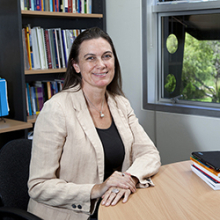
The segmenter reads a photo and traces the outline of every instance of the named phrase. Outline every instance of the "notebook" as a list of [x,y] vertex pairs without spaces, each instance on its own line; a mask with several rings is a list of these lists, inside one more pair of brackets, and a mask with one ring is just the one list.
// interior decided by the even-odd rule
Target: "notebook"
[[220,151],[199,151],[195,152],[192,152],[192,155],[203,163],[213,168],[217,171],[220,171]]

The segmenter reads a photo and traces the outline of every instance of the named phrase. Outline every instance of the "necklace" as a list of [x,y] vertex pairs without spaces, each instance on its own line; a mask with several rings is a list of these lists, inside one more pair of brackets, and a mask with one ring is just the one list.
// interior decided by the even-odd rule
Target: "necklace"
[[84,92],[84,95],[87,101],[100,113],[100,117],[103,118],[105,116],[104,113],[102,113],[104,102],[105,96],[103,99],[102,104],[100,112],[96,107],[88,98],[85,94]]

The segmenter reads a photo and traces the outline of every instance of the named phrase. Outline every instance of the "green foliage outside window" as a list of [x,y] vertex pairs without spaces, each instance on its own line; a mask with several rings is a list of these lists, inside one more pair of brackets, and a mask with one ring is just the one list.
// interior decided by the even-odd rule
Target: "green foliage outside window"
[[[186,34],[184,49],[184,53],[182,73],[182,81],[180,90],[180,94],[182,94],[184,100],[207,102],[220,103],[220,41],[214,41],[206,40],[200,41],[196,39],[187,33]],[[165,88],[168,92],[172,92],[175,88],[175,78],[168,75],[165,84]],[[173,50],[176,50],[176,45],[168,41],[167,44],[172,52],[172,46],[174,47]]]
[[220,102],[220,41],[200,41],[194,38],[191,35],[187,34],[186,35],[184,50],[184,54],[182,74],[182,83],[181,94],[183,95],[183,99],[188,100],[206,102]]

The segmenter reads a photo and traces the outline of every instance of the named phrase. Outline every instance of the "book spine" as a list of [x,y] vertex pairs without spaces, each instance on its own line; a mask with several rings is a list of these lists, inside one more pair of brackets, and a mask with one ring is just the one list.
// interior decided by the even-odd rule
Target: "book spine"
[[26,26],[26,38],[27,48],[28,60],[30,68],[31,71],[32,68],[31,60],[30,47],[30,43],[29,32],[29,28],[30,27]]
[[48,99],[47,85],[47,82],[43,81],[42,83],[43,93],[43,102],[45,103]]
[[51,50],[51,54],[52,66],[53,69],[56,68],[55,52],[54,44],[53,35],[53,30],[49,29],[48,31],[49,35],[49,41]]
[[45,35],[46,49],[47,56],[48,66],[49,69],[52,69],[52,63],[51,56],[51,52],[49,40],[49,35],[48,30],[46,30],[44,31]]
[[53,28],[53,34],[54,46],[55,58],[56,64],[56,68],[59,68],[60,64],[59,66],[59,59],[58,54],[59,56],[58,51],[56,40],[56,32]]
[[87,14],[91,14],[92,12],[92,0],[87,0]]
[[30,25],[28,25],[29,35],[29,39],[30,53],[31,65],[32,69],[36,67],[34,65],[33,50],[33,45],[32,36],[31,29]]
[[57,50],[58,58],[59,68],[63,67],[62,66],[62,60],[61,49],[60,40],[59,33],[58,29],[55,30],[56,36],[55,34],[56,38],[56,42]]
[[31,99],[32,105],[33,109],[32,107],[33,115],[36,115],[36,103],[35,98],[36,100],[35,94],[35,90],[33,86],[30,87],[31,95]]
[[53,0],[50,0],[50,12],[53,12]]
[[194,173],[207,184],[213,189],[215,189],[213,190],[219,189],[219,185],[214,182],[214,181],[209,178],[204,174],[198,170],[195,166],[191,165],[191,168]]
[[41,0],[36,0],[36,9],[37,11],[41,11],[42,10],[41,7]]
[[39,106],[38,93],[36,85],[35,87],[35,94],[36,100],[35,98],[36,102],[36,108],[37,112],[41,110],[39,110]]
[[37,87],[38,100],[39,106],[39,110],[40,112],[42,108],[44,103],[43,102],[43,88],[41,87]]
[[81,0],[77,0],[77,12],[80,13],[81,11]]
[[84,14],[85,12],[84,5],[85,7],[85,1],[83,0],[81,0],[81,8],[80,13]]
[[45,39],[44,30],[45,29],[41,28],[41,34],[42,40],[43,52],[44,66],[45,69],[48,69],[47,57],[46,46]]
[[[25,88],[26,102],[26,106],[27,116],[29,116],[29,105],[28,100],[27,87]],[[3,116],[1,109],[0,110],[0,116]],[[0,84],[1,84],[1,83],[0,82]]]
[[56,0],[56,11],[59,12],[59,0]]
[[209,167],[196,159],[194,157],[190,157],[191,160],[195,163],[196,163],[204,168],[215,175],[220,178],[220,172],[215,171],[213,168]]
[[204,173],[211,178],[220,183],[220,178],[216,176],[212,173],[207,170],[201,166],[194,162],[193,165],[199,170],[203,173]]
[[35,9],[34,0],[31,0],[31,10],[34,11]]
[[22,36],[23,44],[24,58],[24,62],[25,70],[28,70],[30,68],[28,60],[27,49],[26,39],[25,28],[22,28]]
[[7,88],[7,83],[5,79],[0,79],[0,92],[1,90],[0,97],[0,116],[4,116],[8,115],[9,108],[8,103]]
[[28,109],[29,115],[32,115],[32,109],[31,105],[30,92],[30,88],[29,83],[26,83],[27,94],[28,100]]
[[68,12],[71,13],[72,13],[72,0],[68,0]]
[[63,44],[64,54],[65,66],[67,66],[68,58],[67,44],[65,30],[63,30],[61,31],[62,35],[62,40]]
[[51,84],[48,80],[47,85],[48,98],[49,100],[52,96],[51,91]]
[[40,0],[41,7],[41,11],[44,11],[44,1],[42,0]]
[[76,1],[74,0],[72,0],[72,13],[76,13]]
[[64,12],[68,13],[66,12],[68,12],[68,1],[70,0],[64,0]]
[[20,0],[20,4],[21,10],[24,10],[25,9],[24,4],[24,0]]

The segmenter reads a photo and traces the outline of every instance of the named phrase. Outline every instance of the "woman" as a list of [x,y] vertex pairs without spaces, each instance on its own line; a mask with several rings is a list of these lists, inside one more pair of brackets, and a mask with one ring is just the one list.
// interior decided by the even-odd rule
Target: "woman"
[[121,87],[121,76],[119,62],[112,42],[109,36],[99,28],[92,28],[83,32],[75,39],[70,53],[63,91],[55,95],[45,103],[35,125],[29,182],[28,183],[30,199],[28,210],[46,220],[88,219],[94,212],[99,198],[103,198],[101,204],[107,206],[116,204],[123,197],[123,203],[127,201],[131,193],[135,193],[137,187],[146,187],[152,184],[149,178],[157,172],[160,166],[160,158],[157,149],[139,124],[128,101],[123,95]]

